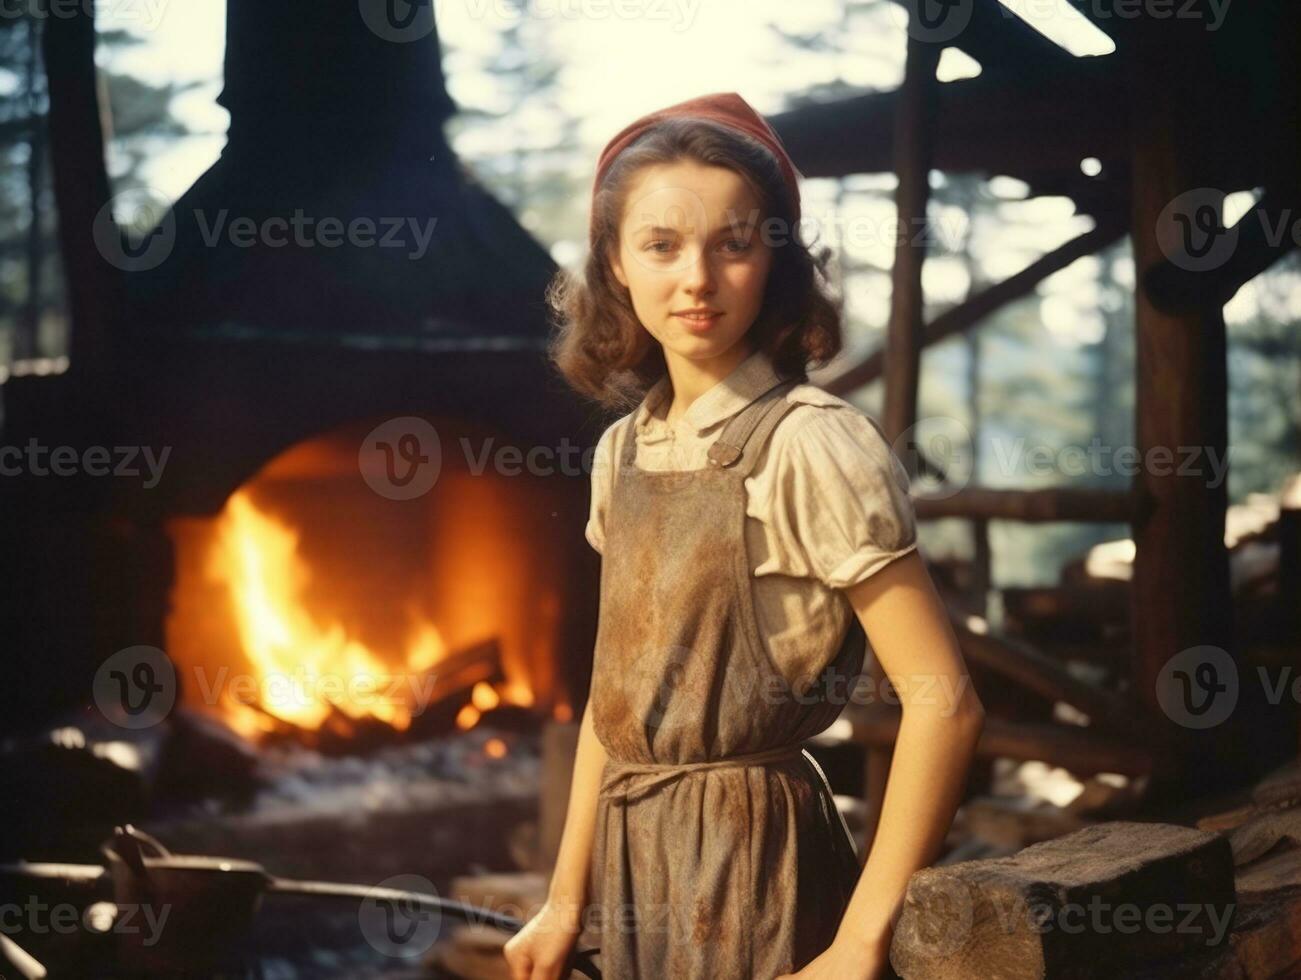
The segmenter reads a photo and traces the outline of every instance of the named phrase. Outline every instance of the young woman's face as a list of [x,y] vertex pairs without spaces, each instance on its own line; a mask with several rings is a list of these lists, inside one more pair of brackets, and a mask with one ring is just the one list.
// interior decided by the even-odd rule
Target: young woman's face
[[635,176],[627,196],[620,227],[619,247],[610,264],[617,280],[629,290],[634,311],[647,330],[670,352],[692,360],[706,360],[720,355],[742,340],[758,315],[773,257],[771,247],[760,239],[761,201],[746,181],[732,170],[688,161],[648,166]]

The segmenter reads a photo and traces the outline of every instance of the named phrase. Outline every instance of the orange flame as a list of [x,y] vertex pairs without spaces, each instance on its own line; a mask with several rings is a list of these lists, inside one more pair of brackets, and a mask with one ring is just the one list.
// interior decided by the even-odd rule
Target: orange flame
[[[562,495],[552,484],[491,480],[448,467],[438,482],[437,506],[408,502],[400,512],[356,480],[358,426],[301,442],[285,450],[231,496],[216,517],[177,517],[168,522],[176,548],[176,572],[167,623],[167,650],[179,669],[194,678],[182,688],[191,708],[213,712],[247,739],[294,731],[327,730],[346,737],[376,720],[398,731],[408,731],[433,698],[462,698],[455,725],[466,730],[504,703],[531,710],[540,696],[559,718],[571,713],[564,701],[554,701],[556,642],[561,624],[560,590],[535,572],[553,558],[552,540],[546,533],[520,533],[521,515],[552,509],[546,494]],[[479,653],[502,674],[474,677]],[[371,569],[354,558],[380,553],[394,556]],[[347,509],[348,522],[328,519],[335,508]],[[457,691],[462,671],[467,685],[480,681],[471,691]],[[288,518],[302,505],[303,523]]]
[[[302,728],[318,728],[332,713],[331,705],[354,720],[371,716],[404,731],[410,725],[418,688],[395,677],[383,659],[336,623],[321,624],[305,610],[301,600],[311,574],[298,555],[298,534],[258,509],[244,490],[232,494],[218,524],[216,545],[211,553],[209,572],[227,583],[243,650],[257,673],[255,688],[267,694],[257,700],[262,710]],[[435,626],[421,622],[410,639],[404,660],[408,680],[432,665],[443,655],[444,646]],[[262,731],[275,725],[226,689],[222,702],[233,722],[238,718]],[[394,698],[392,691],[403,692],[404,698]]]
[[[395,678],[382,658],[335,623],[320,625],[300,601],[311,576],[298,554],[298,534],[257,508],[244,490],[231,496],[218,522],[216,542],[210,556],[208,573],[226,583],[243,649],[258,675],[254,687],[265,693],[255,710],[230,689],[223,690],[220,703],[230,723],[247,736],[276,728],[271,715],[305,729],[319,728],[336,710],[351,718],[375,717],[399,730],[409,729],[421,686],[412,682],[444,657],[445,645],[436,627],[424,620],[417,623],[407,644],[403,671]],[[525,706],[532,703],[531,692],[516,685],[478,682],[456,719],[459,728],[467,729],[504,700]],[[393,699],[391,690],[405,691],[405,699]],[[347,694],[347,687],[362,687],[361,693]]]

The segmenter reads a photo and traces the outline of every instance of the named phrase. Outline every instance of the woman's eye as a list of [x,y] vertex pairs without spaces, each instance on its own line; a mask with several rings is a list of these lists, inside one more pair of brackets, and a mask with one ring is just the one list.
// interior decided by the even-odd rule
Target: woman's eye
[[724,243],[726,249],[731,252],[738,253],[746,251],[750,245],[749,241],[738,239],[732,239]]
[[[647,244],[646,249],[650,251],[662,253],[671,249],[671,243],[665,240],[655,240]],[[664,246],[662,249],[658,246]]]

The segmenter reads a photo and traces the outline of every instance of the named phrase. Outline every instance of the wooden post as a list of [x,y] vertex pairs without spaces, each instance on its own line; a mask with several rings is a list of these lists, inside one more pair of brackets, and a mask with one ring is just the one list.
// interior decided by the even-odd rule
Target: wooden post
[[[1136,545],[1132,597],[1136,695],[1158,722],[1167,720],[1157,696],[1163,669],[1172,656],[1195,646],[1216,646],[1232,653],[1232,611],[1224,533],[1228,481],[1212,487],[1206,458],[1211,451],[1224,461],[1227,448],[1227,379],[1225,322],[1218,302],[1178,313],[1163,312],[1152,303],[1145,277],[1166,260],[1171,241],[1158,238],[1163,210],[1183,194],[1202,185],[1198,159],[1205,154],[1207,117],[1213,114],[1206,86],[1216,83],[1205,30],[1196,21],[1138,19],[1135,25],[1129,68],[1132,147],[1132,237],[1138,287],[1136,298],[1136,432],[1139,454],[1133,534]],[[1210,767],[1189,764],[1182,773],[1168,773],[1170,783],[1191,789],[1194,778],[1213,783]],[[1196,451],[1200,462],[1193,473],[1180,473],[1188,454]]]
[[[1301,611],[1296,604],[1296,596],[1301,595],[1301,473],[1293,473],[1281,490],[1278,526],[1279,566],[1275,603],[1276,635],[1279,643],[1294,651],[1301,650]],[[1297,732],[1297,751],[1301,755],[1301,727]]]
[[[907,44],[906,66],[894,131],[898,233],[892,276],[892,306],[886,341],[886,385],[883,427],[893,443],[916,422],[923,326],[922,268],[925,257],[926,225],[933,126],[935,75],[941,46],[910,37]],[[867,752],[865,781],[867,809],[863,858],[870,850],[883,804],[892,750],[884,747]],[[886,676],[874,654],[867,672],[875,690],[880,690]]]
[[896,209],[899,227],[892,272],[891,310],[886,341],[886,386],[883,423],[887,435],[894,441],[916,422],[922,334],[924,328],[922,278],[927,230],[926,219],[929,191],[935,75],[939,54],[939,46],[910,37],[907,48],[905,76],[895,124]]
[[71,316],[70,369],[80,374],[106,369],[114,323],[123,309],[123,285],[120,273],[97,250],[93,235],[95,219],[112,197],[105,161],[104,138],[106,106],[101,105],[94,55],[97,36],[92,5],[76,5],[64,16],[46,17],[43,26],[43,50],[49,90],[48,138],[61,249],[67,283]]

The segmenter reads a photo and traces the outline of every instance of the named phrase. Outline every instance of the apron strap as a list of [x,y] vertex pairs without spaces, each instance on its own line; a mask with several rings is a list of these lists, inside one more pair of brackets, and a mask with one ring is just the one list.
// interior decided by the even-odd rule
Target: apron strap
[[[795,406],[784,398],[787,392],[801,382],[796,379],[788,379],[778,383],[758,397],[730,420],[708,451],[710,465],[721,468],[741,463],[738,471],[748,474],[754,469],[759,453],[772,430],[784,415]],[[745,453],[748,444],[752,451]]]

